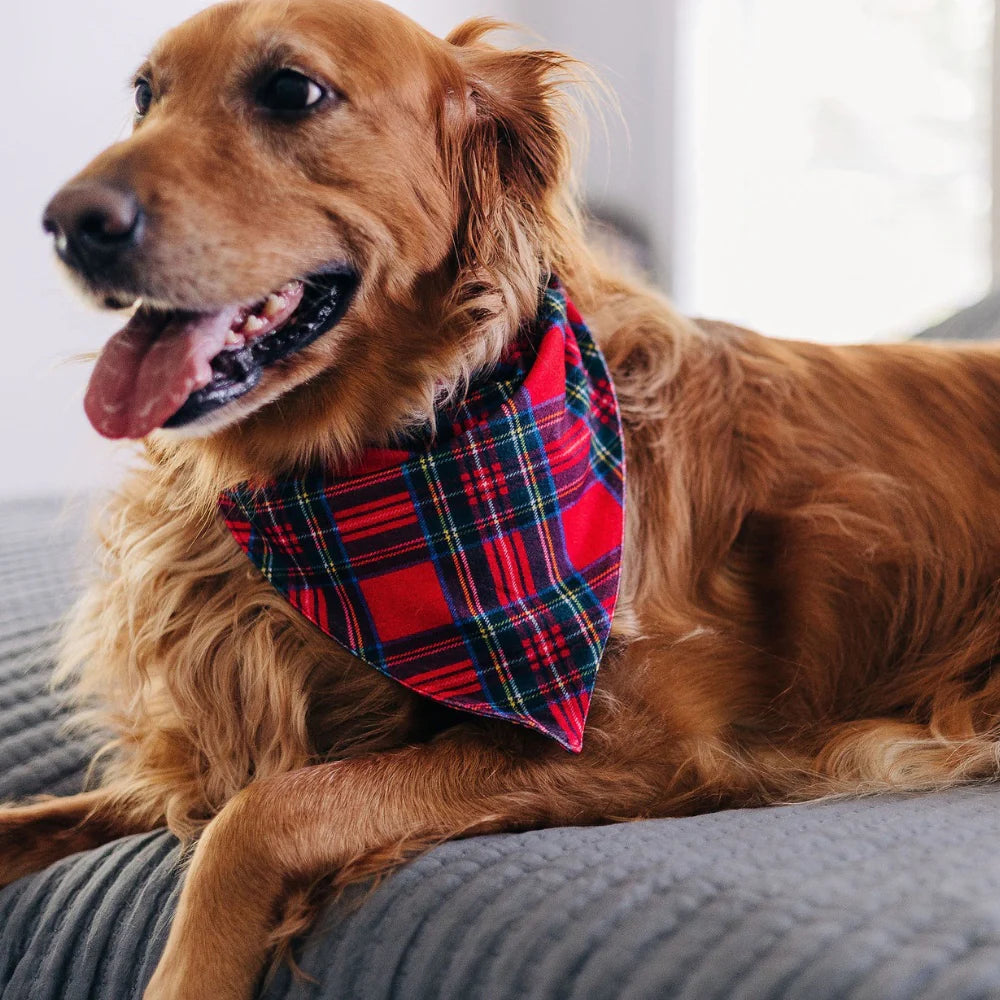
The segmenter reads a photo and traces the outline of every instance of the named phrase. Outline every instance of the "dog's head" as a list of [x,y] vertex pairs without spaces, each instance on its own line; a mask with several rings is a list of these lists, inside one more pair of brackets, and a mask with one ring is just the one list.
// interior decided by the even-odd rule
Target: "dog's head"
[[109,437],[140,438],[161,427],[171,438],[211,438],[263,473],[304,461],[337,459],[429,412],[437,397],[495,358],[520,321],[535,310],[542,274],[555,265],[572,226],[565,192],[568,152],[560,117],[560,91],[568,60],[555,52],[497,49],[482,41],[492,22],[469,22],[442,41],[376,0],[247,0],[212,7],[167,34],[135,76],[136,121],[132,136],[102,153],[54,197],[44,215],[59,255],[88,294],[110,308],[138,305],[128,325],[107,344],[92,376],[85,407],[97,430]]

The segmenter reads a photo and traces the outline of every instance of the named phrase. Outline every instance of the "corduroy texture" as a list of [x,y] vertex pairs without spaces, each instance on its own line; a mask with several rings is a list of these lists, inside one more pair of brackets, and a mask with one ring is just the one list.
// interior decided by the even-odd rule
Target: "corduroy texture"
[[[355,912],[334,909],[306,941],[299,958],[319,985],[295,984],[285,970],[262,995],[267,1000],[726,1000],[981,1000],[1000,997],[1000,860],[995,846],[1000,797],[996,789],[968,789],[911,798],[892,797],[619,825],[477,838],[446,844],[394,875]],[[140,996],[164,945],[180,879],[175,841],[163,832],[129,838],[66,860],[0,891],[0,1000],[131,1000]],[[46,627],[68,601],[68,553],[75,550],[74,522],[52,523],[57,504],[0,505],[0,778],[5,796],[71,791],[79,785],[86,749],[59,736],[56,705],[44,693],[49,671]]]
[[50,689],[52,645],[56,637],[56,620],[67,610],[75,592],[77,558],[83,518],[80,509],[58,499],[43,498],[0,504],[0,802],[21,797],[41,789],[56,794],[78,792],[92,748],[62,739],[59,729],[66,720],[66,708]]
[[370,451],[352,475],[329,477],[320,474],[231,490],[219,502],[231,534],[267,579],[309,620],[367,663],[416,692],[457,709],[518,723],[543,732],[578,753],[600,660],[609,635],[618,589],[623,531],[624,447],[618,408],[606,363],[582,320],[557,283],[551,283],[536,318],[501,365],[469,393],[462,406],[396,451]]

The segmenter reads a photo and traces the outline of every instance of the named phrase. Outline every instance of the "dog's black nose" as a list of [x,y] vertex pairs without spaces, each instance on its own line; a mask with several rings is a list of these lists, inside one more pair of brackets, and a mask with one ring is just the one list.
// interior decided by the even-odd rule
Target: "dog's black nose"
[[57,253],[68,264],[93,271],[115,263],[122,254],[137,245],[141,239],[144,221],[142,208],[135,194],[126,188],[99,181],[81,181],[65,186],[50,202],[43,215],[43,228],[54,236]]

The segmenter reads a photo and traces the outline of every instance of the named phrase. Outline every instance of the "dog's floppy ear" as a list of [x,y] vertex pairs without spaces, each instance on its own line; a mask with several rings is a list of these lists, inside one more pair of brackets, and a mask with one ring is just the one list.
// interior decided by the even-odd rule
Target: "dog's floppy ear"
[[[483,42],[485,34],[505,26],[491,19],[476,19],[460,25],[448,37],[461,72],[461,82],[450,98],[453,104],[447,125],[450,132],[451,171],[459,204],[455,244],[459,270],[456,305],[485,319],[491,314],[496,335],[505,332],[498,327],[523,318],[537,307],[540,277],[558,262],[553,259],[571,202],[567,190],[570,162],[570,145],[565,128],[567,105],[563,87],[574,78],[577,63],[568,56],[554,51],[529,49],[504,50]],[[472,292],[476,301],[474,309],[469,308]]]
[[568,141],[564,130],[565,96],[562,88],[570,79],[576,62],[569,57],[556,51],[527,49],[503,50],[483,42],[484,35],[507,26],[492,19],[480,18],[463,23],[447,39],[458,51],[459,60],[466,74],[467,152],[476,157],[478,167],[493,170],[505,185],[514,185],[522,196],[538,197],[564,180],[569,164]]

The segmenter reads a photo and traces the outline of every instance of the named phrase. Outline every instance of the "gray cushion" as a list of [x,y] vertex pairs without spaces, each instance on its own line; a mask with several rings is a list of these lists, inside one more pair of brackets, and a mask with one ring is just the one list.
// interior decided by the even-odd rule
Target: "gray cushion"
[[[586,829],[571,828],[471,839],[442,846],[393,876],[358,907],[336,906],[302,946],[301,965],[320,985],[297,982],[283,969],[264,994],[269,999],[354,1000],[448,998],[455,1000],[633,1000],[747,998],[968,1000],[1000,996],[1000,854],[995,847],[1000,801],[993,788],[967,788],[934,795],[841,801]],[[164,831],[130,838],[65,860],[0,891],[0,997],[4,1000],[112,1000],[140,996],[163,945],[179,887],[177,845]],[[59,735],[60,708],[45,690],[49,623],[69,600],[75,518],[53,523],[57,504],[0,505],[0,797],[78,788],[88,750]]]
[[1000,339],[1000,292],[993,292],[978,302],[949,317],[940,323],[917,334],[916,339],[943,341],[970,340],[993,340]]
[[48,688],[51,669],[51,645],[56,636],[58,619],[71,603],[79,561],[82,515],[64,502],[52,498],[0,503],[0,802],[40,792],[63,794],[78,790],[89,753],[87,746],[59,737],[65,713]]

